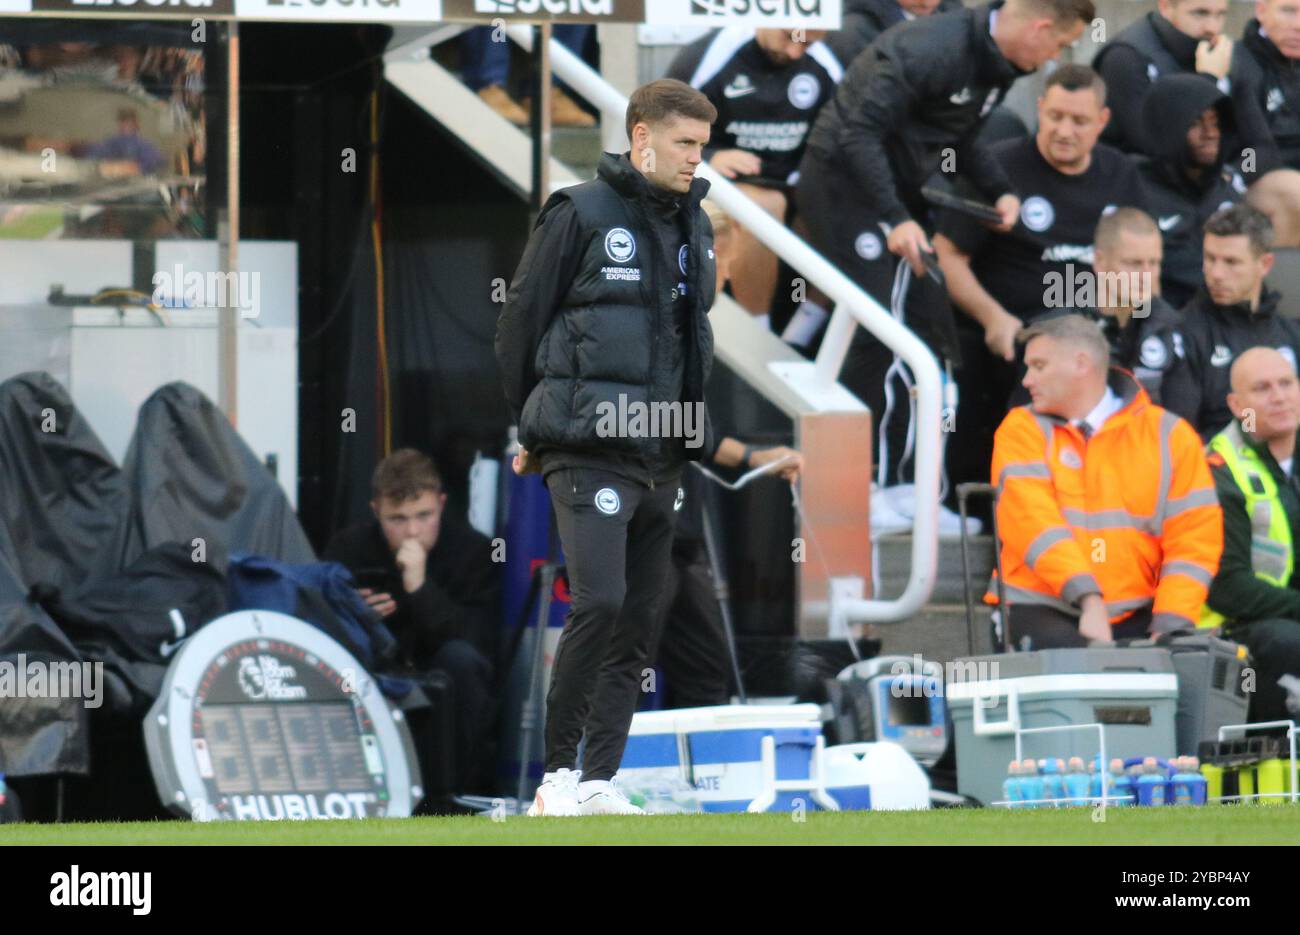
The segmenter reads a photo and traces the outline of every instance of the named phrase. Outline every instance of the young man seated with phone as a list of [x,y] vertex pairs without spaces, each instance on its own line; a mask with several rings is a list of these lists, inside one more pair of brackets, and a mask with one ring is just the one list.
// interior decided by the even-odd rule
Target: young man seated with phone
[[411,449],[400,449],[381,461],[372,475],[372,519],[340,530],[328,544],[324,557],[349,568],[366,603],[382,617],[399,642],[401,667],[412,674],[440,670],[451,680],[456,724],[456,773],[462,790],[487,780],[486,745],[492,727],[494,663],[499,625],[499,565],[492,560],[492,542],[472,528],[465,519],[445,510],[447,498],[439,472],[430,457]]

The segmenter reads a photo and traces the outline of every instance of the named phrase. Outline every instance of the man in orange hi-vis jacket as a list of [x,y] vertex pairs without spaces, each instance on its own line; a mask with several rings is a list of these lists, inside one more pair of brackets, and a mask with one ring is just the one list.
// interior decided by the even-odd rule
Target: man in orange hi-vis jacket
[[[1194,627],[1219,562],[1222,545],[1222,516],[1200,439],[1188,423],[1154,404],[1130,373],[1109,367],[1109,348],[1096,325],[1076,314],[1043,320],[1023,333],[1027,371],[1023,382],[1033,401],[1008,413],[995,435],[992,481],[998,488],[997,510],[1010,646],[1037,649],[1072,647]],[[995,603],[993,587],[985,600]]]

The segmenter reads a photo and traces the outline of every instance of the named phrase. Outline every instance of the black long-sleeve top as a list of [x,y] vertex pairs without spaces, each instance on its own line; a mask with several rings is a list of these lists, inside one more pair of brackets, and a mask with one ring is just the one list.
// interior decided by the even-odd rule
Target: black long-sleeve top
[[447,640],[464,639],[475,645],[487,658],[494,659],[499,627],[500,564],[493,561],[491,541],[469,526],[467,522],[444,512],[438,537],[426,558],[425,582],[415,593],[405,593],[401,572],[376,519],[351,526],[337,533],[327,546],[324,558],[339,562],[355,574],[382,569],[386,576],[376,589],[391,593],[399,608],[385,620],[397,639],[406,661],[421,667]]

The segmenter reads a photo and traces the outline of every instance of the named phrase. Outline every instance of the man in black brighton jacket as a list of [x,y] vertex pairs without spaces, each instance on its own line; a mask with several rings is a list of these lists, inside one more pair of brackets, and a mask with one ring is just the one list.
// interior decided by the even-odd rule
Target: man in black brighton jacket
[[[713,32],[682,48],[666,73],[700,90],[719,111],[706,156],[711,168],[735,182],[744,194],[777,220],[790,222],[791,196],[807,135],[818,111],[833,94],[844,69],[821,40],[818,30],[754,29],[738,26]],[[732,293],[737,302],[758,318],[769,316],[780,270],[776,255],[743,225],[733,228]]]
[[[516,471],[541,470],[549,489],[566,561],[572,604],[556,654],[547,702],[545,775],[529,814],[561,815],[640,812],[610,784],[622,757],[665,587],[684,462],[710,458],[716,446],[704,401],[704,388],[712,363],[712,332],[707,317],[716,290],[711,225],[699,206],[709,183],[693,177],[717,111],[701,93],[674,79],[660,79],[634,91],[626,114],[632,153],[603,155],[596,180],[556,192],[544,206],[509,291],[497,328],[496,349],[508,403],[518,422],[521,450]],[[581,786],[575,769],[578,742],[586,733]]]
[[1286,167],[1300,170],[1300,25],[1292,13],[1292,7],[1288,0],[1264,0],[1255,6],[1260,18],[1251,20],[1246,26],[1241,44],[1252,67],[1248,71],[1250,93],[1254,104],[1261,110],[1279,162]]
[[1239,354],[1254,346],[1271,346],[1280,352],[1294,367],[1300,346],[1300,326],[1280,312],[1281,295],[1268,287],[1264,279],[1272,267],[1272,228],[1266,216],[1246,203],[1217,212],[1205,225],[1204,252],[1205,284],[1183,310],[1181,328],[1187,365],[1168,375],[1163,392],[1164,407],[1188,420],[1207,441],[1234,419],[1227,402],[1230,386],[1230,366]]
[[[936,172],[954,173],[968,180],[1002,215],[1001,231],[1010,230],[1020,214],[1020,202],[1000,165],[978,138],[982,123],[1005,96],[1013,81],[1054,58],[1080,35],[1095,11],[1091,0],[999,0],[991,4],[922,18],[887,29],[848,68],[833,99],[823,107],[808,139],[796,197],[809,243],[886,309],[891,309],[942,358],[957,358],[955,327],[943,297],[927,302],[921,288],[909,304],[908,270],[896,270],[898,257],[908,262],[911,275],[924,276],[922,253],[934,253],[924,229],[930,218],[920,190]],[[873,435],[873,463],[879,463],[880,425],[887,401],[885,377],[893,362],[893,353],[865,330],[856,331],[840,380],[872,410],[878,429]],[[809,299],[786,330],[787,341],[808,342],[794,330],[805,323],[810,334],[828,313]],[[885,473],[891,485],[904,446],[892,440],[907,433],[906,419],[893,419],[884,426],[890,441]]]
[[1258,151],[1267,147],[1267,128],[1262,114],[1251,98],[1252,72],[1250,57],[1222,32],[1227,0],[1161,0],[1159,8],[1126,27],[1099,50],[1091,65],[1101,74],[1111,92],[1113,116],[1102,141],[1131,153],[1144,153],[1147,136],[1142,104],[1152,85],[1161,78],[1179,74],[1201,74],[1232,99],[1237,122],[1233,135],[1225,137],[1225,160],[1235,163],[1243,147],[1255,148],[1257,158],[1244,170],[1253,178],[1276,167],[1274,159]]
[[[1097,224],[1093,240],[1094,253],[1091,270],[1071,271],[1076,286],[1062,293],[1064,304],[1046,313],[1039,319],[1077,313],[1094,321],[1109,345],[1112,366],[1131,372],[1156,405],[1165,406],[1163,386],[1177,371],[1186,366],[1180,314],[1159,295],[1162,241],[1156,221],[1142,209],[1126,206],[1102,215]],[[1024,405],[1032,401],[1023,386],[1012,394],[1010,406]]]
[[1176,307],[1182,307],[1192,298],[1202,282],[1202,227],[1216,211],[1241,202],[1246,188],[1241,176],[1225,165],[1226,141],[1232,134],[1234,115],[1231,100],[1203,76],[1187,74],[1162,77],[1151,87],[1142,109],[1148,136],[1144,148],[1149,158],[1139,165],[1145,192],[1165,245],[1160,277],[1162,295]]
[[872,226],[882,222],[889,227],[888,250],[913,262],[914,272],[923,273],[919,254],[926,242],[919,224],[926,214],[919,189],[934,172],[943,168],[945,154],[951,149],[957,173],[968,179],[987,200],[1008,199],[1000,208],[1009,227],[1018,209],[1008,180],[989,153],[975,143],[980,122],[1004,96],[1014,81],[1055,56],[1079,35],[1094,10],[1089,0],[1010,0],[912,21],[884,33],[850,65],[834,98],[822,109],[810,135],[801,177],[807,187],[826,188],[816,178],[826,170],[834,171],[874,215]]
[[1123,207],[1101,217],[1094,232],[1094,257],[1092,267],[1097,285],[1094,308],[1085,311],[1096,319],[1111,348],[1112,364],[1132,372],[1155,404],[1164,406],[1164,381],[1185,365],[1180,315],[1160,294],[1163,244],[1156,220],[1139,208]]

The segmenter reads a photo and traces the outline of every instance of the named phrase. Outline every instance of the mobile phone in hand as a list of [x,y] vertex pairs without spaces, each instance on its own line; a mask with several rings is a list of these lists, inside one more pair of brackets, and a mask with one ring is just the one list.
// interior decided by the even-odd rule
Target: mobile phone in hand
[[380,567],[369,567],[355,570],[352,574],[358,588],[369,589],[377,593],[393,593],[396,577],[391,570]]

